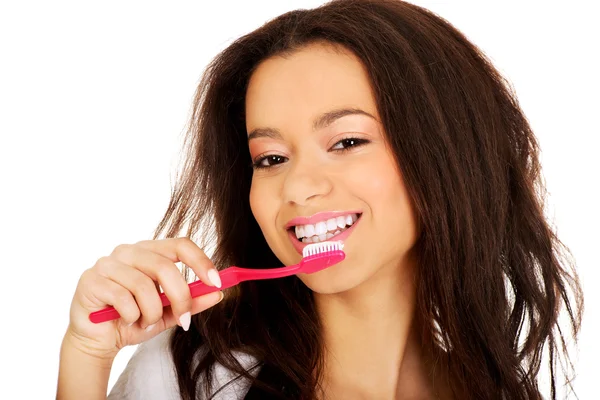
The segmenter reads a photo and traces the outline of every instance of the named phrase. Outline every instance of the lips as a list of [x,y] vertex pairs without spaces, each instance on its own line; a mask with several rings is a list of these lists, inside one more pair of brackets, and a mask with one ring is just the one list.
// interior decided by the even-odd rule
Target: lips
[[321,221],[325,221],[332,218],[336,218],[340,216],[345,216],[351,214],[361,214],[360,210],[353,211],[349,211],[321,212],[315,214],[310,217],[297,217],[292,219],[285,225],[285,229],[289,229],[295,226],[302,225],[315,224]]

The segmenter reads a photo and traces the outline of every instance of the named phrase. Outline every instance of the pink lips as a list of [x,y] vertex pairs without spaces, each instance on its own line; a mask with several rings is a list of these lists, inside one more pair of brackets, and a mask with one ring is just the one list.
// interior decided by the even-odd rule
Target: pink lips
[[338,217],[339,216],[345,216],[351,214],[360,214],[362,211],[339,211],[335,212],[320,212],[313,215],[309,217],[297,217],[292,219],[285,225],[285,229],[288,229],[294,226],[301,225],[311,224],[315,224],[320,221],[325,221],[329,219]]
[[[298,217],[293,219],[286,225],[286,229],[288,229],[288,235],[292,244],[298,253],[302,254],[303,250],[309,243],[304,243],[298,240],[295,234],[294,230],[290,230],[291,226],[310,224],[314,224],[317,222],[322,221],[339,216],[343,216],[351,214],[361,214],[361,211],[346,211],[344,212],[328,212],[318,213],[308,218],[306,217]],[[359,223],[361,218],[360,218],[352,224],[348,229],[330,239],[332,241],[340,241],[344,242],[354,229],[357,224]]]

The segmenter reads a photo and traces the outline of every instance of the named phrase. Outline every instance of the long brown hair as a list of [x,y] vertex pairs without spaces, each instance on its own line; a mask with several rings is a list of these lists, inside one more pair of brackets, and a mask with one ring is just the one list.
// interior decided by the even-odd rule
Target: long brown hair
[[[166,214],[157,229],[155,237],[191,236],[207,247],[214,246],[213,261],[219,269],[234,265],[250,268],[269,268],[282,266],[267,244],[250,210],[249,195],[252,173],[244,115],[245,93],[251,73],[267,58],[289,54],[312,42],[324,42],[350,50],[361,60],[367,70],[385,133],[413,202],[422,231],[415,248],[418,255],[417,314],[426,351],[445,350],[438,362],[448,373],[454,397],[462,399],[540,399],[542,391],[536,382],[545,345],[549,351],[550,397],[556,398],[556,362],[561,353],[572,366],[558,318],[561,308],[567,309],[572,336],[576,338],[580,327],[583,299],[572,255],[551,228],[544,215],[546,191],[542,179],[538,143],[509,83],[500,75],[483,53],[448,22],[421,7],[395,0],[335,0],[315,9],[289,11],[233,42],[210,63],[197,90],[185,145],[186,157]],[[191,331],[175,330],[171,345],[182,398],[193,399],[212,385],[211,370],[217,362],[253,382],[247,398],[311,399],[317,397],[322,369],[321,335],[311,291],[296,278],[244,283],[226,294],[226,301],[194,317]],[[260,371],[256,380],[232,355],[236,350],[255,357]],[[203,348],[199,363],[193,361]]]

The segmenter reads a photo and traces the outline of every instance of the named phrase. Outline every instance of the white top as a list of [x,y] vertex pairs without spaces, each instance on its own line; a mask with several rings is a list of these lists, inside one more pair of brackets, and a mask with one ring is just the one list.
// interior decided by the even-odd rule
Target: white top
[[[108,396],[108,400],[179,400],[180,398],[175,368],[169,348],[169,340],[173,329],[170,329],[139,345]],[[214,397],[214,400],[228,400],[243,399],[250,387],[250,382],[243,377],[228,385]],[[220,388],[234,378],[236,374],[217,363],[215,369],[213,384],[211,388],[212,395]],[[234,352],[234,356],[244,368],[248,369],[256,363],[256,359],[244,353]],[[250,372],[255,377],[258,373],[258,367]],[[203,390],[199,390],[199,395],[203,395]]]

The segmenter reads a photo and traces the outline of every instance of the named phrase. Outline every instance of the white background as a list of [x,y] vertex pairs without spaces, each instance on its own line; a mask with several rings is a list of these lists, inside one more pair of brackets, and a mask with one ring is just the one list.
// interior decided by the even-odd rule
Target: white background
[[[231,41],[285,11],[321,5],[322,1],[220,1],[182,2],[94,2],[36,1],[4,2],[0,4],[0,213],[2,336],[1,398],[54,398],[61,340],[68,323],[69,304],[81,272],[118,245],[149,238],[167,206],[183,134],[196,84],[207,62]],[[592,9],[594,2],[538,2],[424,1],[415,1],[448,19],[486,52],[514,85],[523,108],[541,142],[544,172],[549,190],[549,217],[556,224],[559,235],[574,252],[586,292],[587,307],[580,343],[575,386],[581,399],[598,398],[595,390],[598,324],[597,255],[600,221],[596,208],[598,196],[599,95],[598,25]],[[109,386],[113,385],[134,349],[123,349],[115,362]]]

